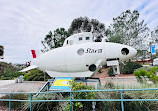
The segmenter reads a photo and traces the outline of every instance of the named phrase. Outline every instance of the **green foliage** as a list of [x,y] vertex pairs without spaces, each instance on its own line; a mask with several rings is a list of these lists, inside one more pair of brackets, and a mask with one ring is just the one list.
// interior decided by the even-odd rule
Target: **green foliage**
[[0,77],[2,74],[3,76],[5,72],[8,68],[14,71],[17,69],[12,66],[12,65],[5,62],[0,62]]
[[11,64],[7,64],[7,68],[6,66],[4,73],[0,74],[0,79],[5,80],[15,79],[16,78],[24,74],[22,73],[17,71],[17,68],[13,67]]
[[[65,110],[65,109],[67,106],[67,102],[34,102],[33,101],[32,106],[33,111],[61,111]],[[61,93],[51,93],[47,94],[41,94],[37,97],[32,99],[37,100],[57,100],[64,99],[63,94]],[[22,107],[23,110],[26,111],[30,111],[30,103],[26,102],[28,103],[25,103]]]
[[[33,69],[35,70],[32,70],[28,73],[24,75],[24,80],[27,81],[43,81],[44,79],[44,72],[37,69]],[[51,78],[47,75],[46,74],[46,79],[50,79]]]
[[154,83],[158,83],[158,77],[156,73],[158,72],[158,67],[153,66],[152,68],[148,69],[141,68],[135,71],[134,73],[138,81],[142,83],[148,81],[152,81]]
[[158,26],[154,29],[155,30],[151,32],[151,38],[153,43],[158,42],[158,37],[157,39],[158,35]]
[[[26,103],[22,102],[13,102],[12,100],[11,104],[11,108],[17,111],[20,111],[21,110],[23,105]],[[21,100],[25,100],[29,99],[29,95],[25,94],[12,94],[11,97],[12,99]],[[7,101],[1,101],[0,105],[4,107],[8,107],[9,106],[9,102]],[[1,99],[10,99],[10,95],[6,95],[0,98]]]
[[[124,110],[127,111],[148,111],[152,110],[154,111],[158,110],[157,106],[158,102],[150,101],[133,101],[129,102],[124,101]],[[124,91],[123,94],[123,98],[126,99],[156,99],[158,95],[158,91],[154,90],[152,91]],[[140,84],[136,83],[137,85],[117,84],[111,83],[105,83],[107,84],[103,87],[100,87],[101,90],[108,89],[138,89],[151,88],[157,88],[158,86],[158,84],[148,85],[150,84]],[[119,102],[107,102],[101,101],[103,102],[97,102],[97,108],[96,106],[97,111],[121,111],[121,103]],[[120,92],[106,91],[108,92],[98,92],[97,95],[97,99],[120,99]]]
[[77,17],[79,18],[75,18],[72,22],[69,29],[68,30],[70,34],[73,34],[83,32],[90,32],[92,29],[93,33],[97,39],[99,39],[105,36],[106,34],[105,25],[96,19],[90,19],[87,17]]
[[[74,82],[74,81],[69,84],[73,85],[71,86],[73,91],[74,90],[94,90],[94,87],[90,86],[87,86],[87,85],[81,82],[77,83],[79,82]],[[86,92],[77,92],[72,96],[76,99],[91,99],[95,98],[95,94],[93,91],[92,93]]]
[[[70,109],[70,103],[68,102],[35,102],[31,104],[33,105],[32,109],[36,111],[50,111],[48,110],[57,111],[69,111]],[[35,100],[55,100],[66,99],[70,99],[69,94],[70,93],[51,93],[47,94],[41,94],[37,97],[33,99]],[[95,92],[75,92],[73,93],[72,94],[72,98],[75,99],[94,99],[96,94]],[[90,102],[73,102],[73,110],[76,111],[80,110],[84,110],[86,109],[87,111],[91,110],[91,107],[92,103]],[[72,86],[72,90],[94,90],[94,88],[90,86],[89,87],[85,84],[81,83],[78,83],[73,81],[70,83]],[[23,110],[28,111],[29,111],[30,105],[29,103],[25,103],[23,106]]]
[[[73,96],[73,99],[95,99],[95,97],[96,93],[94,92],[74,92],[72,96]],[[87,111],[91,110],[91,108],[92,102],[88,102],[84,101],[86,102],[73,102],[73,110],[76,111],[82,110],[86,109]],[[72,90],[94,90],[94,87],[90,86],[88,86],[85,84],[80,82],[80,83],[72,81],[70,84],[71,84],[72,88]],[[70,107],[71,106],[68,106],[68,110]]]
[[98,71],[98,73],[102,73],[101,67]]
[[131,74],[135,71],[134,70],[139,68],[142,67],[141,64],[140,64],[136,62],[127,62],[125,66],[123,68],[123,74]]
[[[33,111],[70,111],[70,107],[69,102],[34,102],[33,101],[32,106]],[[158,110],[157,106],[158,102],[152,101],[133,101],[129,102],[124,101],[124,105],[125,111],[150,111],[148,110],[156,111]],[[87,97],[85,92],[82,93],[83,95],[80,93],[72,93],[72,98],[75,99],[82,99],[86,98],[95,99],[120,99],[120,93],[119,91],[113,92],[115,91],[109,91],[103,92],[104,91],[95,93],[91,92],[90,91],[88,95],[92,97]],[[151,90],[147,91],[123,91],[123,98],[126,99],[157,99],[158,95],[158,91],[156,90]],[[129,85],[125,85],[109,83],[107,82],[105,86],[100,87],[99,89],[103,90],[108,89],[136,89],[153,88],[157,88],[158,86],[158,84],[149,84]],[[100,101],[96,102],[96,111],[121,111],[121,103],[119,102],[111,102],[103,101],[99,102]],[[51,93],[47,94],[41,94],[37,97],[35,98],[34,96],[33,100],[63,100],[68,99],[69,101],[69,93]],[[91,102],[73,102],[73,110],[78,111],[88,111],[92,110],[91,107],[92,106]],[[12,108],[16,110],[20,110],[29,111],[30,105],[29,101],[24,104],[20,102],[14,103],[13,101],[12,104]],[[86,86],[82,83],[77,83],[79,84],[73,83],[72,84],[76,86],[74,86],[74,90],[78,90],[83,88],[83,91]],[[23,99],[25,98],[29,100],[28,95],[23,95],[15,94],[16,97],[12,96],[13,99]],[[2,102],[3,104],[1,105],[5,106],[8,106],[8,103],[10,102]],[[1,99],[6,99],[10,97],[8,96],[6,98],[6,96]],[[77,95],[75,94],[81,95],[79,96],[76,96]],[[22,104],[22,108],[21,106]]]
[[113,68],[111,68],[108,70],[108,74],[110,77],[114,75]]
[[138,49],[148,49],[148,46],[145,41],[147,40],[145,39],[149,37],[149,29],[144,22],[144,20],[140,22],[138,21],[139,17],[139,14],[137,10],[132,11],[128,10],[126,10],[126,11],[120,14],[120,16],[113,18],[113,22],[109,27],[106,32],[107,34],[108,40],[111,42],[119,43],[131,46]]
[[8,72],[8,71],[3,75],[2,75],[0,79],[5,80],[15,79],[16,78],[21,76],[22,75],[24,74],[22,73],[17,71],[13,72]]
[[44,47],[45,48],[40,51],[45,52],[54,48],[57,48],[62,46],[64,42],[65,39],[70,36],[69,32],[68,32],[63,28],[59,28],[53,31],[55,32],[53,33],[50,31],[45,37],[43,41],[41,41],[41,42]]

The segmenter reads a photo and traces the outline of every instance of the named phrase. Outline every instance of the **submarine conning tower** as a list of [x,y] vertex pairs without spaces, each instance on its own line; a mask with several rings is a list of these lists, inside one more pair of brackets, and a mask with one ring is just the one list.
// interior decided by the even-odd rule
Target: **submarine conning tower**
[[[91,32],[81,32],[83,33],[79,33],[72,35],[69,37],[65,39],[63,46],[67,46],[77,44],[85,43],[92,42],[96,42],[95,39],[95,37],[93,33]],[[102,41],[103,43],[103,38]]]

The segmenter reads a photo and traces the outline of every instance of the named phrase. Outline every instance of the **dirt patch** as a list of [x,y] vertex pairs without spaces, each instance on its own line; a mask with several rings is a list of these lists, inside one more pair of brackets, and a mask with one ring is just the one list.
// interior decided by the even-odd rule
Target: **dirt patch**
[[108,74],[108,70],[111,68],[103,68],[102,70],[101,68],[101,73],[98,72],[93,75],[92,77],[96,77],[101,78],[109,77]]
[[[92,77],[103,78],[109,77],[108,72],[108,70],[111,68],[109,67],[107,68],[105,68],[101,69],[101,73],[98,72],[93,75]],[[134,76],[134,74],[119,74],[118,77],[127,77]]]
[[134,74],[119,74],[118,77],[127,77],[134,76]]

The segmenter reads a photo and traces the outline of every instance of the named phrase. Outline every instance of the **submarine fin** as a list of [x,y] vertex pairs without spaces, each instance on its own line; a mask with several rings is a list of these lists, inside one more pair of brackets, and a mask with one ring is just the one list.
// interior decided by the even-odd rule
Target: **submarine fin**
[[94,72],[89,71],[81,72],[73,72],[75,73],[71,72],[72,73],[66,72],[68,73],[64,72],[58,72],[50,71],[46,70],[47,74],[51,77],[91,77],[92,76]]
[[23,69],[20,71],[18,72],[24,72],[34,69],[38,68],[38,66],[34,65],[32,65],[28,67],[24,69]]

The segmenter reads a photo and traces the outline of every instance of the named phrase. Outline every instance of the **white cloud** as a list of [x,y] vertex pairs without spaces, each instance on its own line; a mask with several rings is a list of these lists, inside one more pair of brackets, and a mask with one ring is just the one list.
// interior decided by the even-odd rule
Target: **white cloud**
[[136,9],[140,9],[140,20],[145,20],[146,22],[150,21],[151,22],[147,25],[152,29],[157,26],[157,21],[158,21],[156,13],[157,13],[157,9],[158,1],[156,0],[152,1],[142,0],[89,0],[80,0],[76,1],[72,0],[24,0],[1,0],[0,3],[0,44],[5,46],[5,61],[9,62],[18,63],[23,63],[32,59],[30,51],[32,49],[42,49],[41,41],[44,37],[50,30],[52,31],[59,27],[63,27],[67,29],[70,25],[72,20],[77,17],[82,16],[88,16],[86,17],[97,19],[102,22],[106,24],[106,28],[112,21],[112,18],[119,16],[122,12],[129,9],[133,10]]

